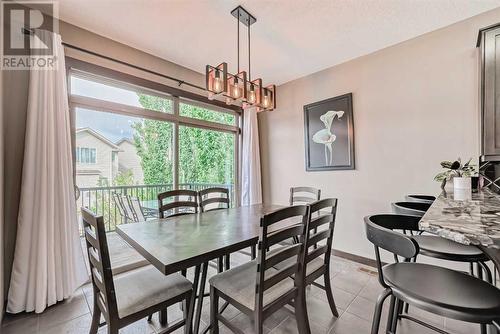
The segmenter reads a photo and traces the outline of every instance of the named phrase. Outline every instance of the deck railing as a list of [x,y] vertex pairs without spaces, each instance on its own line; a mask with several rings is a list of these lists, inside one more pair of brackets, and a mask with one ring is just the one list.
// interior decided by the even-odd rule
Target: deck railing
[[[122,218],[114,202],[112,194],[115,193],[137,197],[142,202],[154,202],[157,198],[157,194],[163,192],[168,191],[173,189],[173,184],[160,184],[156,185],[142,185],[120,186],[111,186],[95,187],[79,188],[80,195],[77,201],[77,209],[79,214],[82,206],[90,209],[98,215],[103,215],[107,231],[114,231],[116,226],[122,223]],[[230,201],[234,206],[235,200],[235,190],[233,184],[220,184],[198,183],[183,183],[178,185],[180,189],[200,190],[211,187],[224,187],[229,189]]]

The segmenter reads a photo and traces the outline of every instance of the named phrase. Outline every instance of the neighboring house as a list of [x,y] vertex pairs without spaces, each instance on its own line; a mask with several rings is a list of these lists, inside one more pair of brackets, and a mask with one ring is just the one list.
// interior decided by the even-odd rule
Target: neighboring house
[[76,130],[76,183],[79,188],[91,187],[95,187],[99,186],[99,180],[105,181],[104,185],[112,185],[113,180],[118,172],[118,154],[120,148],[101,134],[90,128],[81,128]]
[[121,149],[118,154],[118,168],[119,172],[124,172],[128,170],[132,171],[134,182],[136,184],[142,184],[144,176],[141,164],[141,159],[137,153],[137,149],[132,140],[127,138],[123,138],[115,144]]

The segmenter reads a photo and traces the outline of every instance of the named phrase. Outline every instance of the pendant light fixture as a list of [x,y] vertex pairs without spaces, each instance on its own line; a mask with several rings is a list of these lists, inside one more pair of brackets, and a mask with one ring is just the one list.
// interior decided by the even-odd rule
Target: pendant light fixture
[[[237,70],[236,74],[229,73],[227,63],[224,62],[215,67],[210,65],[206,65],[206,88],[209,93],[209,99],[213,99],[219,96],[224,96],[227,104],[231,104],[236,101],[240,102],[245,106],[254,106],[258,108],[258,111],[269,111],[276,108],[276,85],[271,85],[263,87],[261,78],[252,80],[251,75],[251,43],[250,26],[256,22],[256,18],[241,6],[239,6],[230,12],[236,18],[237,26]],[[246,71],[240,70],[240,25],[241,23],[247,27],[248,39],[248,76]]]

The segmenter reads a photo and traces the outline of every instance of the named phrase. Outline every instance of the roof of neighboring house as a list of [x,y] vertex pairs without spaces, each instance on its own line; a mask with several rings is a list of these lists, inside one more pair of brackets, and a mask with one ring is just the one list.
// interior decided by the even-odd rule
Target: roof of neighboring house
[[87,132],[103,142],[112,148],[113,151],[121,151],[121,150],[118,146],[108,139],[96,131],[91,128],[87,127],[83,128],[80,128],[76,130],[76,133]]
[[116,142],[117,147],[118,146],[125,142],[127,142],[133,145],[134,145],[134,141],[133,143],[132,139],[124,137],[125,138],[122,138]]

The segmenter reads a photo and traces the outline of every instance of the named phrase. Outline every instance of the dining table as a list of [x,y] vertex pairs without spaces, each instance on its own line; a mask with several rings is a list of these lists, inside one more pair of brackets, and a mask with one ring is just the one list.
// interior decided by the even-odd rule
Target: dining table
[[488,188],[482,188],[481,190],[473,192],[469,190],[447,191],[443,191],[435,200],[422,218],[419,224],[420,229],[424,231],[429,232],[465,245],[474,245],[481,249],[492,261],[500,273],[500,195]]
[[[119,235],[164,275],[168,275],[185,271],[194,267],[193,287],[195,292],[192,297],[191,308],[188,321],[194,321],[193,328],[193,334],[199,333],[201,314],[209,261],[219,258],[257,244],[260,231],[260,221],[262,216],[283,207],[279,205],[267,204],[250,205],[236,208],[213,210],[208,212],[180,215],[162,219],[150,220],[146,222],[123,224],[117,226],[116,230]],[[290,220],[277,224],[272,228],[277,230],[291,224],[296,224],[296,221]],[[165,311],[160,314],[160,323],[164,326],[167,322],[167,315]]]

